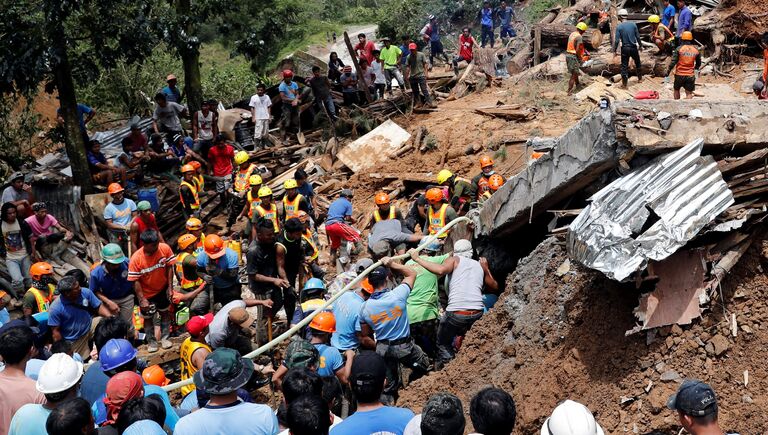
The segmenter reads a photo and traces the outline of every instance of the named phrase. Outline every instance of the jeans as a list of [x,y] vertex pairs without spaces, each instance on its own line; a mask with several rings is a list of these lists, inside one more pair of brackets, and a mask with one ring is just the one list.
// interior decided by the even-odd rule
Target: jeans
[[[204,315],[212,311],[210,295],[211,286],[207,285],[205,289],[198,294],[192,301],[187,303],[188,304],[191,315]],[[190,291],[195,289],[193,287]],[[183,291],[183,293],[189,293],[184,291]]]
[[32,263],[30,255],[25,255],[24,257],[18,260],[6,259],[6,264],[8,272],[12,279],[11,296],[17,299],[24,295],[24,290],[31,286],[31,278],[29,272]]
[[452,62],[455,74],[459,75],[458,74],[459,70],[458,67],[458,63],[462,61],[466,61],[471,62],[471,58],[470,60],[465,59],[463,56],[455,56]]
[[426,374],[429,369],[429,359],[419,346],[414,343],[412,339],[404,343],[398,344],[390,344],[380,341],[376,345],[376,353],[384,357],[387,367],[386,378],[387,382],[382,395],[384,404],[393,405],[401,386],[400,363],[413,369],[409,380],[412,381]]
[[330,94],[323,99],[319,97],[315,99],[318,109],[322,110],[324,105],[327,112],[334,122],[337,118],[336,109],[333,100],[332,96]]
[[429,357],[434,358],[437,356],[437,351],[436,344],[438,324],[438,318],[424,321],[411,323],[410,328],[411,337],[413,337],[415,343],[422,348]]
[[430,97],[426,82],[426,76],[421,76],[419,77],[410,77],[409,80],[411,86],[413,99],[413,102],[415,105],[420,97],[423,103],[430,104]]
[[384,69],[385,80],[386,80],[387,91],[391,93],[392,87],[392,81],[393,77],[397,81],[400,88],[402,91],[405,87],[403,77],[400,71],[397,67],[388,67]]
[[630,58],[634,60],[637,76],[640,80],[642,76],[641,71],[641,64],[639,52],[637,46],[622,46],[621,51],[621,73],[623,84],[627,82],[629,75],[629,62]]
[[483,313],[481,311],[472,315],[465,315],[452,312],[446,312],[440,322],[437,335],[438,347],[438,361],[442,363],[446,363],[454,358],[455,352],[453,345],[454,339],[458,336],[464,336],[474,323],[474,322],[481,318]]
[[442,42],[438,40],[439,41],[430,41],[430,65],[434,65],[434,57],[441,55],[445,63],[449,63],[448,57],[445,53],[443,47]]
[[344,105],[347,106],[351,106],[358,103],[357,93],[356,91],[354,92],[343,92],[343,97]]
[[490,41],[491,48],[493,47],[495,40],[493,28],[492,26],[481,26],[481,47],[485,47],[487,42]]
[[515,37],[516,33],[512,26],[508,24],[509,25],[502,25],[501,27],[500,34],[500,38],[509,37]]

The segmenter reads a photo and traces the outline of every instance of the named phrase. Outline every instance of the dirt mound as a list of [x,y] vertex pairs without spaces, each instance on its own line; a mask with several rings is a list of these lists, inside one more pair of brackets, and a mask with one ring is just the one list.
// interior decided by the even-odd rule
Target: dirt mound
[[[462,398],[466,410],[472,396],[483,387],[493,385],[511,392],[518,406],[517,434],[538,433],[540,426],[557,403],[568,398],[582,402],[592,410],[607,433],[661,431],[672,434],[679,429],[675,414],[665,409],[665,401],[684,378],[698,378],[712,384],[719,396],[721,421],[724,427],[747,434],[762,433],[768,429],[765,360],[768,356],[768,325],[765,320],[768,277],[762,271],[760,249],[753,248],[743,259],[723,289],[728,315],[724,317],[722,304],[714,303],[701,320],[685,328],[673,327],[627,337],[625,331],[632,328],[635,322],[632,312],[638,295],[633,285],[622,285],[606,279],[600,274],[572,265],[569,272],[559,277],[555,272],[567,258],[563,243],[552,237],[539,245],[530,256],[522,260],[507,282],[505,294],[494,309],[477,323],[467,336],[458,357],[443,370],[415,382],[403,393],[399,404],[419,411],[430,395],[438,391],[450,391]],[[731,337],[729,320],[731,313],[736,313],[739,327],[738,337]],[[744,385],[744,371],[749,373],[748,385]]]

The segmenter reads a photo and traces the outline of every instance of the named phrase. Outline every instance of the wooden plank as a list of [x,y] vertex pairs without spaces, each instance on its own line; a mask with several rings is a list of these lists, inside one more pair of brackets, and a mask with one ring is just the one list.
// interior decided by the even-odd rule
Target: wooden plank
[[766,164],[766,156],[768,156],[768,148],[764,148],[755,151],[739,159],[730,161],[722,161],[718,162],[718,166],[721,172],[725,174],[738,171],[740,169],[761,163]]
[[534,53],[533,62],[534,66],[540,64],[541,44],[541,27],[537,25],[534,29]]
[[369,88],[365,84],[364,77],[358,61],[357,56],[352,45],[347,30],[343,34],[344,40],[352,60],[354,66],[357,73],[358,83],[358,87],[364,92],[366,99],[369,104],[373,101]]

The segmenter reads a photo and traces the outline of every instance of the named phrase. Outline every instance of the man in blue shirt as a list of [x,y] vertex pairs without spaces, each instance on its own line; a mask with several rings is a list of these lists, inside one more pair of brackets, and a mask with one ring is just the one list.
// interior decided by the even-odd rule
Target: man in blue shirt
[[304,169],[299,169],[295,171],[294,176],[298,186],[298,191],[307,201],[309,208],[308,213],[314,222],[315,216],[314,212],[317,207],[316,202],[316,196],[312,185],[307,181],[308,175]]
[[[346,243],[342,244],[342,240],[349,242],[353,242],[355,246],[354,252],[358,252],[362,249],[360,233],[346,222],[353,224],[357,223],[352,215],[353,211],[351,200],[353,197],[353,192],[349,189],[344,189],[339,193],[339,198],[330,204],[325,224],[326,232],[330,242],[331,256],[332,263],[336,265],[339,273],[344,272],[345,266],[349,261],[349,257],[352,253],[347,252],[346,247]],[[339,248],[341,248],[341,255],[339,255]]]
[[322,377],[337,377],[342,384],[348,384],[351,367],[355,354],[354,350],[345,350],[346,362],[345,364],[340,351],[336,348],[328,345],[330,342],[331,336],[336,330],[336,324],[335,317],[332,312],[325,311],[320,313],[315,316],[309,325],[311,333],[311,338],[310,343],[318,350],[319,356],[319,364],[317,370],[318,375]]
[[408,423],[414,416],[413,412],[408,409],[388,406],[384,405],[380,400],[388,374],[388,368],[384,358],[376,353],[369,351],[364,351],[355,357],[351,371],[351,383],[354,396],[358,403],[357,411],[335,427],[330,430],[330,435],[351,435],[380,433],[403,434]]
[[169,74],[166,80],[168,85],[164,87],[161,92],[166,95],[166,100],[169,102],[179,103],[180,104],[185,94],[181,93],[177,87],[177,77],[173,74]]
[[[373,349],[385,359],[387,368],[387,383],[382,398],[385,403],[391,404],[396,402],[400,385],[400,362],[412,369],[410,380],[414,380],[424,375],[429,369],[429,359],[419,346],[415,344],[410,334],[410,327],[406,309],[407,300],[417,275],[416,270],[393,261],[388,257],[384,257],[381,261],[383,265],[375,269],[368,275],[368,279],[375,292],[362,306],[360,312],[360,334],[362,348]],[[387,286],[390,275],[388,267],[404,276],[401,284],[390,290]]]
[[642,48],[639,31],[637,25],[631,21],[627,21],[628,11],[625,9],[620,9],[617,14],[620,23],[617,27],[612,48],[615,56],[619,55],[618,54],[619,43],[621,46],[621,66],[622,88],[627,89],[629,74],[629,59],[634,61],[638,82],[642,81],[641,62],[639,52]]
[[282,72],[283,79],[278,87],[281,103],[282,101],[282,118],[281,122],[282,134],[282,141],[286,140],[289,129],[300,127],[299,108],[301,101],[298,84],[293,81],[293,72],[287,69]]
[[53,342],[64,339],[72,342],[74,352],[78,353],[85,360],[90,356],[90,349],[89,342],[91,335],[91,313],[95,312],[101,317],[108,317],[112,314],[88,288],[81,288],[76,278],[72,276],[65,276],[58,282],[57,291],[60,296],[50,305],[49,312],[48,326],[52,328]]
[[197,256],[198,275],[209,285],[213,285],[213,293],[214,303],[221,303],[223,306],[235,300],[241,299],[241,288],[238,275],[239,261],[238,254],[233,250],[225,246],[223,240],[216,234],[206,236],[204,244],[204,249]]
[[489,42],[492,49],[494,45],[493,15],[493,10],[488,0],[483,2],[483,8],[479,11],[478,16],[481,26],[481,47],[485,47],[487,42]]
[[512,21],[515,17],[514,8],[508,5],[507,5],[506,1],[502,1],[498,10],[498,15],[500,19],[500,37],[502,40],[503,44],[506,44],[507,38],[511,38],[516,36],[516,33],[512,26]]
[[332,309],[336,322],[336,329],[331,338],[331,345],[341,351],[354,350],[360,346],[360,340],[358,336],[360,327],[360,319],[359,315],[362,305],[370,296],[373,290],[367,279],[361,282],[362,287],[344,294],[334,302]]
[[[92,120],[96,113],[94,109],[84,104],[78,103],[77,106],[77,114],[79,126],[84,138],[84,143],[88,143],[89,140],[86,127],[88,123]],[[57,120],[59,124],[63,125],[64,121],[63,117],[61,113],[61,107],[57,111]]]
[[693,21],[692,13],[686,5],[686,0],[678,0],[677,4],[679,11],[679,15],[677,24],[676,37],[676,45],[679,46],[680,44],[680,38],[683,32],[688,31],[692,31],[692,19]]
[[91,271],[89,283],[90,290],[106,307],[113,315],[117,315],[129,325],[129,337],[134,337],[135,331],[133,323],[134,297],[134,284],[128,280],[128,259],[123,253],[122,249],[116,244],[111,243],[101,248],[102,262]]
[[108,231],[109,243],[117,244],[125,251],[127,251],[128,245],[128,233],[132,220],[136,217],[137,211],[137,207],[135,202],[129,198],[125,198],[124,189],[119,183],[113,183],[108,186],[108,191],[112,200],[104,209],[103,215]]
[[668,29],[672,30],[675,21],[676,9],[670,2],[672,0],[663,0],[664,7],[661,19],[661,23],[665,25]]

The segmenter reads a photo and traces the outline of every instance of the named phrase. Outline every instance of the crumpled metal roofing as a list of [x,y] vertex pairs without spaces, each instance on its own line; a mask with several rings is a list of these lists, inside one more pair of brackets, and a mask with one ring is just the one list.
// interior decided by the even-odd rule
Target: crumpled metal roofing
[[670,256],[698,234],[708,223],[734,203],[734,199],[711,155],[702,157],[703,139],[698,139],[678,150],[659,157],[641,168],[614,181],[591,197],[590,203],[569,226],[567,237],[567,249],[571,258],[590,268],[598,270],[615,280],[622,281],[636,271],[646,267],[648,260],[661,260]]

